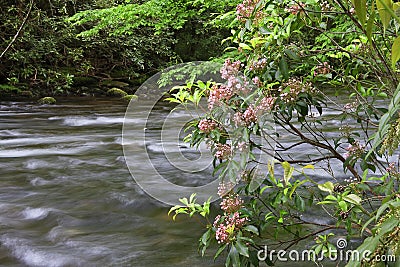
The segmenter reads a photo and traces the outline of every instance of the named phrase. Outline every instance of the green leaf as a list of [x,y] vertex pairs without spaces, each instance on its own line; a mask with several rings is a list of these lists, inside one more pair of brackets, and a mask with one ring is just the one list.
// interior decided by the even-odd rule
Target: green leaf
[[394,228],[398,226],[399,224],[399,219],[394,216],[388,219],[380,226],[380,230],[378,236],[381,237],[385,235],[385,234],[394,230]]
[[387,113],[384,114],[380,119],[379,123],[379,127],[376,133],[375,134],[371,149],[367,154],[365,157],[367,159],[376,149],[383,141],[385,136],[387,132],[390,127],[389,121],[392,116],[397,112],[399,108],[400,96],[400,84],[399,84],[393,95],[393,96],[389,105]]
[[400,58],[400,36],[398,36],[394,41],[393,46],[392,44],[391,58],[392,64],[392,68],[395,69],[395,66],[397,62]]
[[305,202],[302,197],[301,197],[297,195],[295,197],[295,204],[297,209],[301,211],[304,211],[305,209]]
[[373,1],[372,6],[372,8],[369,19],[368,20],[366,30],[366,34],[369,41],[372,45],[372,35],[373,29],[375,18],[375,4]]
[[314,165],[310,164],[305,166],[304,165],[303,169],[310,169],[314,170],[314,168],[315,170]]
[[334,184],[331,182],[329,181],[323,184],[318,184],[318,188],[322,191],[323,191],[327,192],[332,193],[334,188]]
[[375,220],[375,217],[371,217],[363,226],[361,230],[361,235],[368,226],[370,224]]
[[239,254],[235,246],[231,246],[231,248],[228,256],[232,262],[232,265],[235,267],[241,266],[240,265],[240,261]]
[[341,210],[346,212],[347,210],[347,205],[345,201],[340,201],[338,202],[340,209],[341,207]]
[[201,239],[201,243],[205,246],[206,246],[209,239],[211,235],[211,228],[209,229],[202,235]]
[[259,233],[258,228],[253,225],[248,225],[243,228],[243,229],[249,232],[253,233],[257,235],[259,235]]
[[358,205],[361,203],[362,199],[358,196],[354,194],[350,194],[342,198],[346,201],[353,204]]
[[364,27],[366,21],[367,9],[367,5],[366,0],[357,0],[353,1],[356,13],[360,21],[362,26]]
[[273,183],[276,184],[277,182],[274,175],[274,162],[272,161],[273,162],[269,162],[267,163],[268,171],[269,175]]
[[289,163],[285,161],[286,162],[282,162],[281,165],[283,166],[284,170],[284,178],[285,184],[287,184],[292,176],[294,171],[294,167],[292,167]]
[[239,46],[240,47],[245,50],[250,50],[251,52],[252,48],[250,46],[244,43],[240,43]]
[[291,59],[297,61],[301,60],[300,59],[300,57],[293,51],[289,49],[285,49],[284,51],[287,56]]
[[288,65],[286,60],[285,57],[282,57],[279,63],[279,68],[282,74],[284,79],[287,80],[289,78],[289,74]]
[[390,23],[391,18],[391,14],[389,10],[388,11],[389,7],[391,9],[393,8],[393,4],[392,0],[376,0],[376,4],[378,11],[380,17],[384,28],[386,30]]
[[[363,255],[363,253],[367,250],[371,251],[371,252],[375,251],[376,248],[380,242],[379,237],[380,236],[376,236],[374,237],[370,237],[366,238],[362,244],[357,248],[357,250],[359,253],[359,255]],[[345,266],[348,267],[357,267],[361,265],[361,262],[357,259],[351,259],[347,265]]]
[[293,194],[298,187],[309,181],[310,180],[306,179],[302,181],[295,184],[292,188],[289,194],[289,198],[291,199]]
[[245,257],[249,257],[249,254],[248,247],[241,242],[239,241],[238,240],[235,244],[235,246],[239,254],[245,256]]
[[214,257],[214,260],[224,251],[227,246],[227,244],[223,244],[225,245],[220,246],[217,251]]

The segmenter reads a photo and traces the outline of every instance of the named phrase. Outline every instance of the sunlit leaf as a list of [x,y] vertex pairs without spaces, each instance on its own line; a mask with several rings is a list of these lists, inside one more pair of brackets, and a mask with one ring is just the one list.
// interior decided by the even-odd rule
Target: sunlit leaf
[[400,36],[398,36],[394,41],[393,46],[392,44],[391,58],[392,64],[392,66],[394,69],[397,62],[400,58]]
[[393,8],[393,4],[392,0],[376,0],[376,4],[378,11],[380,17],[384,28],[385,30],[389,26],[391,18],[391,14],[389,10],[387,9],[391,9]]

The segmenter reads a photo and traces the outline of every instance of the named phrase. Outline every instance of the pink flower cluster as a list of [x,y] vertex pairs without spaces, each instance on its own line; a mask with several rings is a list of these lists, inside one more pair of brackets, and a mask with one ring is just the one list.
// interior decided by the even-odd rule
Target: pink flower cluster
[[242,76],[239,72],[243,64],[239,61],[232,62],[230,59],[227,59],[224,64],[220,71],[221,77],[227,81],[226,85],[221,85],[219,86],[215,85],[211,88],[208,100],[208,105],[209,109],[212,109],[216,103],[219,103],[224,100],[226,101],[230,99],[235,93],[248,93],[250,90],[250,84],[246,77],[242,77],[242,79],[239,78]]
[[349,145],[346,149],[347,152],[346,152],[344,156],[345,158],[352,157],[360,157],[365,151],[365,146],[360,144],[358,141],[353,142],[355,143],[349,144]]
[[296,78],[290,78],[287,82],[282,84],[282,86],[280,86],[278,90],[280,93],[280,97],[283,101],[287,103],[294,102],[297,98],[300,93],[305,92],[312,92],[315,90],[310,82],[305,82],[303,83],[300,79]]
[[243,113],[239,112],[237,112],[234,114],[233,121],[234,121],[236,126],[248,126],[252,124],[250,123],[254,123],[257,122],[256,110],[253,105],[250,105]]
[[216,148],[215,157],[222,160],[229,158],[231,154],[231,146],[228,144],[216,144],[215,147]]
[[323,11],[332,11],[333,9],[333,8],[329,3],[328,1],[322,1],[320,4],[322,12]]
[[222,79],[229,80],[232,76],[236,77],[239,72],[239,71],[243,64],[239,61],[232,62],[230,59],[226,59],[223,66],[220,71]]
[[227,244],[231,242],[234,238],[235,230],[236,230],[244,226],[248,220],[246,217],[242,218],[240,218],[240,212],[236,212],[229,216],[224,216],[224,218],[222,222],[220,222],[222,217],[219,214],[215,219],[215,220],[213,224],[214,228],[216,228],[216,239],[220,245],[224,243]]
[[202,132],[203,132],[207,134],[211,132],[212,131],[217,128],[218,124],[214,120],[208,119],[203,119],[199,122],[198,127]]
[[295,15],[299,13],[299,12],[303,12],[303,8],[305,7],[305,4],[301,2],[298,4],[294,4],[284,10],[288,12],[289,12]]
[[243,118],[247,125],[249,125],[249,124],[257,121],[256,112],[253,105],[250,105],[245,111],[243,114]]
[[389,163],[389,165],[386,169],[390,175],[395,176],[399,176],[400,174],[396,167],[394,162],[390,162],[392,163]]
[[210,110],[213,109],[214,105],[219,103],[224,100],[229,100],[232,96],[233,94],[232,89],[224,85],[217,86],[219,85],[214,85],[211,89],[209,94],[208,101],[208,107]]
[[[260,1],[261,0],[244,0],[241,4],[237,5],[236,9],[237,19],[242,22],[244,22],[251,17],[257,5]],[[263,13],[259,10],[257,10],[254,15],[254,21],[257,22],[263,18]]]
[[234,147],[240,152],[241,152],[245,151],[248,147],[248,146],[246,142],[240,142]]
[[349,103],[345,104],[343,108],[344,108],[344,110],[349,112],[353,112],[355,111],[358,104],[357,102],[351,102],[353,103]]
[[265,112],[269,112],[273,109],[276,98],[274,97],[268,96],[270,97],[264,97],[257,106],[256,109],[256,114],[259,115],[260,115]]
[[220,205],[221,209],[228,213],[232,213],[238,211],[241,207],[242,209],[244,201],[237,195],[235,195],[231,194],[231,195],[225,197],[222,201]]
[[321,75],[319,74],[323,75],[327,74],[331,72],[331,66],[327,63],[329,62],[323,62],[323,63],[317,66],[314,71],[314,76]]
[[257,76],[252,79],[252,80],[255,85],[260,88],[263,86],[263,83],[258,76]]
[[250,71],[258,70],[262,70],[263,69],[267,66],[268,62],[269,61],[265,58],[261,58],[263,59],[260,59],[256,61],[252,62],[251,66],[249,68]]
[[246,93],[249,89],[248,89],[250,84],[249,83],[246,79],[246,77],[242,77],[242,79],[239,79],[242,75],[239,74],[240,68],[244,65],[239,61],[231,62],[231,60],[227,59],[224,63],[223,67],[221,69],[221,77],[226,80],[227,80],[227,88],[229,88],[233,93],[244,92]]
[[218,194],[221,198],[228,194],[230,192],[231,192],[234,187],[234,184],[230,182],[221,182],[218,187]]

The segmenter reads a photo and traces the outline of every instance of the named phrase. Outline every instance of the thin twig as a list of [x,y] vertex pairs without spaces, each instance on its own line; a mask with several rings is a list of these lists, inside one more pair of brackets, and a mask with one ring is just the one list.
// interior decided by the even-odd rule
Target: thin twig
[[20,27],[17,32],[14,36],[13,38],[4,51],[1,53],[0,58],[2,58],[5,53],[9,50],[12,45],[16,40],[20,34],[20,33],[25,25],[30,14],[33,6],[33,0],[31,0],[29,8],[27,13]]

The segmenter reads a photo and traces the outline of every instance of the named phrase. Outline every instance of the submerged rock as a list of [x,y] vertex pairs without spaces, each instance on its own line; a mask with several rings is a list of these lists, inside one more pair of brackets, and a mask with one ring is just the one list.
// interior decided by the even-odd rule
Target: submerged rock
[[56,103],[56,99],[52,97],[44,97],[38,100],[39,105],[40,104],[54,104]]

